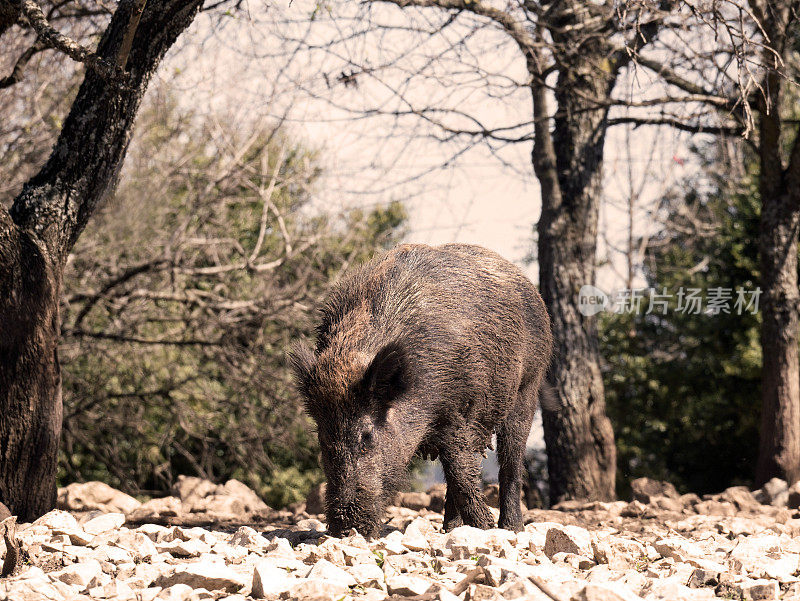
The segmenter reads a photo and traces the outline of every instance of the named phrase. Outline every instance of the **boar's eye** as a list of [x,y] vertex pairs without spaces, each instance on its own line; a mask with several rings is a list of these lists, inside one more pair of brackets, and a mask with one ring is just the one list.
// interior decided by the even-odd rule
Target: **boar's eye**
[[359,449],[361,453],[365,453],[367,451],[372,447],[374,443],[374,439],[373,434],[371,430],[363,430],[360,436],[360,440]]

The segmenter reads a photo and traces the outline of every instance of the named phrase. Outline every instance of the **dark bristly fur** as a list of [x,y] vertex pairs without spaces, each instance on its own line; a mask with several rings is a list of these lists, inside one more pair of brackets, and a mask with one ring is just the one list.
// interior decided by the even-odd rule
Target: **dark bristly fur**
[[496,432],[500,473],[500,527],[521,529],[520,489],[523,455],[542,381],[550,359],[552,343],[548,315],[538,291],[519,269],[489,250],[473,245],[450,244],[441,246],[402,245],[369,262],[334,286],[322,310],[315,351],[299,345],[290,355],[307,410],[317,423],[323,467],[328,480],[326,499],[328,527],[337,536],[353,527],[366,536],[374,536],[381,526],[384,506],[397,490],[415,453],[439,455],[447,482],[445,526],[448,530],[460,524],[489,528],[494,523],[481,492],[479,455]]

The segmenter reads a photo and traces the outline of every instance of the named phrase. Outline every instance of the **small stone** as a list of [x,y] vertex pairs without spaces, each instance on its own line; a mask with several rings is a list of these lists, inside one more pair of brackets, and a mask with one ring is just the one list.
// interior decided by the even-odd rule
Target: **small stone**
[[115,543],[119,547],[129,552],[132,556],[134,560],[138,562],[150,560],[158,554],[156,546],[150,538],[145,533],[133,531],[120,534]]
[[547,532],[544,548],[544,554],[549,558],[559,552],[570,553],[577,555],[585,554],[587,555],[591,554],[591,538],[588,532],[584,529],[572,526],[550,528]]
[[251,527],[242,526],[233,533],[228,540],[229,544],[236,546],[241,546],[249,548],[265,548],[270,543],[263,536]]
[[326,528],[325,524],[321,521],[315,518],[309,518],[302,520],[298,521],[296,525],[299,530],[316,531],[320,532],[324,532]]
[[689,540],[675,537],[660,539],[652,543],[655,549],[662,557],[675,559],[677,561],[683,562],[694,557],[701,557],[705,554],[699,547]]
[[176,557],[188,558],[201,556],[199,555],[210,552],[211,548],[209,544],[197,539],[190,540],[178,540],[166,543],[157,544],[156,547],[159,552],[167,552]]
[[350,592],[350,588],[339,582],[329,581],[318,579],[301,579],[287,591],[281,594],[281,598],[290,599],[318,599],[322,598],[326,599],[337,598]]
[[421,595],[427,592],[431,586],[432,582],[423,577],[410,574],[399,574],[386,579],[387,588],[390,595],[409,596]]
[[504,598],[495,588],[481,584],[472,584],[468,589],[466,601],[502,601]]
[[700,588],[712,586],[716,586],[719,581],[719,572],[710,571],[700,568],[693,569],[693,571],[687,582],[687,586],[691,588]]
[[254,569],[252,585],[252,597],[262,598],[273,595],[277,595],[290,589],[296,580],[289,575],[287,571],[278,567],[273,563],[269,561],[262,561],[255,565]]
[[361,563],[351,567],[347,570],[355,580],[357,584],[366,588],[385,588],[385,583],[384,572],[377,564]]
[[307,579],[322,579],[328,581],[340,583],[348,587],[358,584],[353,576],[343,569],[322,558],[312,567],[306,575]]
[[102,568],[99,561],[93,560],[88,560],[83,562],[70,565],[55,572],[51,572],[49,576],[66,584],[78,586],[85,589],[95,578],[99,577],[102,572]]
[[423,518],[417,518],[408,525],[400,542],[408,549],[414,551],[424,551],[430,549],[430,544],[427,537],[434,532],[432,524],[427,520]]
[[192,588],[204,588],[208,590],[223,590],[227,592],[236,592],[245,585],[241,575],[240,575],[223,564],[207,561],[182,566],[170,574],[161,576],[155,580],[155,584],[165,588],[180,584],[184,584]]
[[118,581],[114,581],[101,587],[96,587],[88,591],[89,595],[97,598],[112,599],[122,601],[132,599],[136,599],[137,595],[132,588],[123,582]]
[[789,488],[787,482],[777,477],[768,481],[760,490],[755,492],[755,498],[759,500],[762,504],[770,505],[778,507],[786,507],[789,497]]
[[52,510],[39,518],[31,524],[32,527],[43,526],[53,531],[54,534],[67,534],[71,531],[75,531],[80,529],[76,519],[68,512],[60,510]]
[[155,598],[166,601],[183,601],[189,599],[193,589],[189,586],[185,584],[176,584],[165,588],[159,592]]
[[571,597],[571,601],[636,601],[641,599],[639,596],[627,590],[623,587],[612,583],[601,584],[588,584],[577,593]]
[[245,514],[245,507],[241,500],[236,497],[215,494],[195,500],[189,507],[191,512],[195,513],[202,512],[217,514],[227,517],[237,517]]
[[98,535],[110,531],[119,529],[126,521],[125,515],[120,513],[104,513],[90,519],[83,524],[83,530],[87,533],[94,535]]

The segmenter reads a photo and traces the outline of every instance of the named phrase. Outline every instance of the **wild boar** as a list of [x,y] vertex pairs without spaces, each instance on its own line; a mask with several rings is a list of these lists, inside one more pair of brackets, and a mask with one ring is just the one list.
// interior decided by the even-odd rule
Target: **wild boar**
[[327,478],[326,515],[330,532],[338,536],[353,528],[366,536],[375,536],[381,528],[385,506],[401,484],[415,452],[440,458],[447,483],[444,524],[447,530],[463,524],[481,528],[493,527],[493,518],[482,495],[480,456],[496,433],[500,489],[500,527],[516,530],[522,529],[520,497],[524,450],[553,346],[549,318],[538,290],[519,269],[493,252],[475,245],[449,244],[441,246],[401,245],[354,270],[333,286],[321,311],[314,351],[300,343],[289,355],[306,409],[317,424],[323,469]]

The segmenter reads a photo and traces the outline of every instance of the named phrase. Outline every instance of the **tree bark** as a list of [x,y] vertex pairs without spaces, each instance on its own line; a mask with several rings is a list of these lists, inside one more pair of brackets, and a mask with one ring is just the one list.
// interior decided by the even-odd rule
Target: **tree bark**
[[[775,66],[767,75],[765,82],[768,95],[759,102],[759,145],[761,212],[759,245],[762,295],[761,299],[762,319],[761,340],[763,361],[762,372],[762,409],[759,452],[756,469],[756,485],[760,486],[773,477],[785,478],[790,484],[800,479],[800,367],[798,361],[798,337],[800,326],[798,319],[798,230],[800,226],[800,136],[796,133],[788,165],[784,168],[781,153],[781,77]],[[772,43],[777,45],[774,50],[782,54],[788,17],[784,21],[767,23]],[[774,59],[768,54],[765,60],[770,64]]]
[[[563,19],[553,15],[553,39],[563,52],[558,59],[558,77],[555,88],[556,116],[552,133],[549,128],[547,89],[540,76],[533,75],[532,96],[536,127],[532,166],[541,185],[542,213],[537,227],[540,290],[550,313],[555,346],[555,352],[548,378],[558,397],[557,409],[543,407],[543,423],[547,452],[551,504],[566,499],[586,499],[609,500],[615,497],[616,451],[612,426],[605,413],[605,403],[597,338],[596,318],[583,316],[578,309],[578,290],[585,284],[594,284],[599,207],[602,197],[602,163],[608,108],[594,108],[610,98],[617,72],[608,57],[613,54],[603,41],[602,31],[593,36],[588,23],[576,27],[576,21],[588,13],[563,2]],[[580,38],[569,38],[569,31],[580,31]]]
[[24,522],[34,519],[54,506],[56,495],[55,478],[62,417],[61,384],[57,354],[60,327],[59,306],[62,275],[66,257],[97,206],[114,184],[126,151],[137,110],[150,79],[163,56],[196,15],[203,0],[150,0],[142,13],[140,1],[121,0],[98,46],[97,56],[128,71],[123,81],[108,81],[89,68],[52,153],[42,170],[27,183],[9,212],[0,207],[0,501]]
[[61,428],[61,383],[57,352],[59,329],[59,303],[61,275],[47,251],[28,234],[19,230],[12,222],[6,210],[0,206],[0,408],[0,501],[23,521],[30,521],[53,507],[56,497],[55,480],[58,448]]

